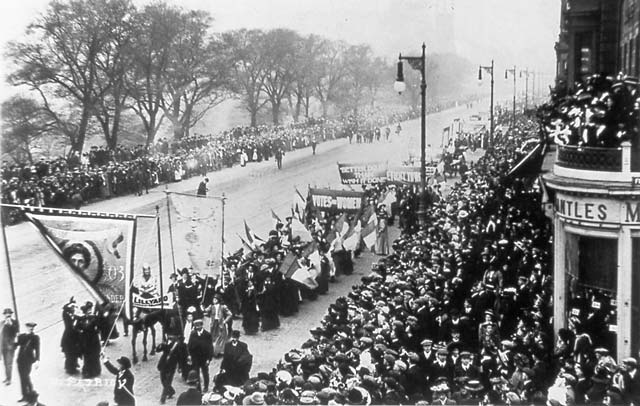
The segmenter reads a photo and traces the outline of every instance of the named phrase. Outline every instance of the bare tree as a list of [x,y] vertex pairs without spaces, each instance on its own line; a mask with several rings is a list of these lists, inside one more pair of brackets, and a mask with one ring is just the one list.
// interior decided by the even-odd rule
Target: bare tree
[[137,14],[134,29],[135,34],[132,42],[133,54],[133,66],[129,73],[128,86],[132,101],[131,107],[142,121],[146,134],[146,145],[152,144],[165,116],[161,107],[171,60],[172,46],[181,28],[182,9],[169,6],[165,3],[154,3],[147,6]]
[[43,108],[37,104],[35,100],[19,96],[15,96],[2,103],[2,147],[3,151],[11,156],[17,161],[23,161],[25,157],[29,164],[33,163],[33,148],[37,142],[41,140],[45,134],[50,134],[55,128],[55,123]]
[[261,50],[264,54],[264,60],[267,61],[266,68],[266,73],[264,83],[264,91],[268,98],[271,104],[273,125],[279,124],[280,109],[284,98],[289,94],[294,80],[294,70],[297,57],[296,52],[299,48],[300,38],[296,32],[286,29],[275,29],[267,32],[263,39],[263,43]]
[[263,97],[264,86],[266,75],[266,62],[261,48],[263,41],[264,33],[259,30],[250,30],[242,29],[229,32],[223,34],[223,41],[231,53],[233,74],[232,87],[236,94],[240,95],[245,108],[250,113],[250,122],[252,127],[257,126],[257,115],[260,110],[269,100]]
[[190,128],[202,118],[206,112],[226,99],[230,96],[229,88],[230,74],[229,64],[230,60],[229,55],[221,39],[215,36],[208,36],[207,32],[210,26],[211,18],[208,13],[201,11],[187,11],[182,14],[180,31],[172,44],[166,84],[161,102],[161,106],[166,116],[173,124],[174,136],[176,140],[189,135]]
[[[97,86],[101,79],[98,70],[100,61],[111,40],[113,18],[105,18],[105,13],[113,7],[127,6],[129,0],[72,0],[64,2],[54,0],[49,5],[48,11],[28,27],[26,40],[22,42],[14,42],[9,45],[8,55],[18,67],[16,71],[8,77],[11,84],[24,85],[37,92],[50,114],[58,120],[61,126],[76,129],[65,132],[70,138],[72,151],[78,153],[82,151],[91,119],[102,99],[111,88],[109,85]],[[77,126],[62,119],[65,113],[56,110],[55,98],[73,99],[79,113]]]
[[314,92],[321,104],[322,108],[323,117],[327,116],[329,105],[336,100],[339,89],[348,72],[344,59],[347,46],[342,42],[333,42],[324,40],[318,52],[318,58],[316,68],[317,73],[314,77]]

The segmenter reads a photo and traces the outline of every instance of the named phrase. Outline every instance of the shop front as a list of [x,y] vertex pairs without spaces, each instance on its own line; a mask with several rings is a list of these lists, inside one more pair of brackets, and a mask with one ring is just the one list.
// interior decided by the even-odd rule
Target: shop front
[[634,185],[634,177],[628,165],[622,165],[622,170],[609,173],[601,171],[589,174],[587,170],[562,167],[556,162],[553,173],[544,176],[545,185],[553,192],[554,256],[554,328],[556,332],[562,328],[570,328],[578,334],[588,333],[594,346],[610,348],[619,360],[630,355],[638,355],[640,351],[640,186]]

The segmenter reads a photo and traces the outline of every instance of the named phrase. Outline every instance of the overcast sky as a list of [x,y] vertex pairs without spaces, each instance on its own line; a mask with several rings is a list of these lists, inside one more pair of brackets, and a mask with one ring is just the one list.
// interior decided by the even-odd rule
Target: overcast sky
[[[170,3],[209,11],[215,19],[214,28],[221,31],[239,28],[263,28],[286,27],[302,33],[314,33],[334,39],[341,39],[351,43],[366,43],[371,45],[377,55],[390,60],[397,58],[397,53],[418,54],[422,42],[426,42],[428,53],[454,48],[455,52],[475,63],[489,64],[494,57],[498,72],[511,65],[553,73],[555,56],[553,47],[559,31],[560,0],[166,0]],[[0,4],[0,35],[3,45],[9,40],[19,39],[24,33],[25,27],[40,13],[45,11],[49,0],[2,0]],[[139,5],[151,2],[147,0],[133,0]]]

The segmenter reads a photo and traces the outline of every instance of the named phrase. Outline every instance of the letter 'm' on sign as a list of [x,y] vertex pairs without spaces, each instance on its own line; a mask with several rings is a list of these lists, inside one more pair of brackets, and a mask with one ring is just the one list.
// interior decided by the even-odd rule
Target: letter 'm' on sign
[[635,204],[628,202],[626,202],[626,215],[625,222],[640,222],[640,203],[635,203]]

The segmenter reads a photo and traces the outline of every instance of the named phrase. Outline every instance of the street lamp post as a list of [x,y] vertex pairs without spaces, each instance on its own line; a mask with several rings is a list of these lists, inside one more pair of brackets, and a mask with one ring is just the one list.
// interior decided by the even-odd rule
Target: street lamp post
[[525,77],[525,99],[524,110],[526,111],[528,107],[528,86],[529,76],[534,74],[531,70],[530,72],[528,68],[520,71],[520,78]]
[[406,86],[404,82],[403,69],[403,60],[406,60],[413,69],[421,72],[421,81],[420,85],[421,93],[421,155],[420,178],[420,189],[418,213],[418,222],[421,229],[426,227],[426,160],[425,156],[426,142],[426,46],[423,42],[422,47],[422,55],[418,57],[407,57],[400,54],[397,69],[397,77],[393,88],[400,94],[405,90]]
[[511,69],[506,69],[505,72],[505,79],[508,79],[508,75],[512,73],[513,79],[513,96],[512,115],[512,126],[515,126],[515,122],[516,100],[516,74],[517,72],[516,65]]
[[490,86],[491,84],[490,97],[490,123],[489,146],[492,146],[494,141],[494,60],[492,60],[490,66],[484,66],[480,65],[478,73],[478,80],[482,81],[482,74],[483,70],[491,74],[491,81]]

